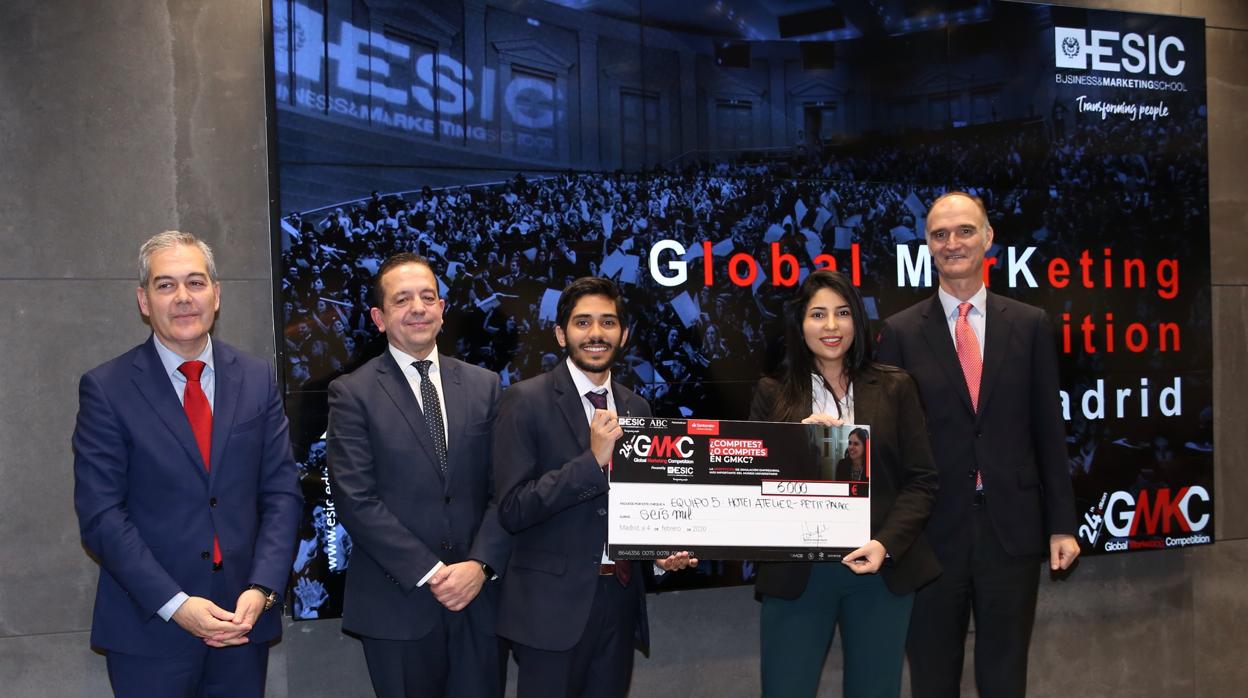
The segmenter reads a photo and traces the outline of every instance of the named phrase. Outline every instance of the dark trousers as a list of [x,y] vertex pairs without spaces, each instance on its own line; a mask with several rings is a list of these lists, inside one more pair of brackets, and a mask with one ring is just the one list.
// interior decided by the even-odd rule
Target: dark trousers
[[441,609],[438,621],[426,636],[418,640],[390,640],[361,637],[370,678],[377,698],[405,698],[453,696],[467,698],[494,698],[502,696],[506,669],[506,654],[501,650],[499,638],[476,631],[466,613]]
[[513,648],[518,664],[518,698],[623,698],[627,694],[633,666],[634,639],[636,634],[638,601],[634,586],[642,581],[634,578],[629,587],[622,587],[614,576],[599,576],[588,621],[581,637],[571,649],[564,651],[543,650],[515,643]]
[[223,648],[210,648],[205,645],[202,650],[193,654],[170,657],[153,657],[130,655],[109,651],[105,656],[110,683],[117,698],[150,698],[157,696],[172,698],[263,698],[269,648],[266,644],[260,643]]
[[893,595],[878,574],[857,575],[840,563],[813,564],[807,588],[797,600],[763,596],[761,617],[761,666],[763,695],[779,698],[815,696],[824,664],[837,626],[841,628],[844,657],[843,692],[845,696],[899,696],[906,636],[914,595]]
[[941,558],[942,576],[918,591],[911,620],[907,649],[910,663],[912,695],[916,698],[959,697],[966,635],[971,614],[975,617],[975,674],[979,695],[989,698],[1008,698],[1025,696],[1029,642],[1034,621],[1040,573],[1040,559],[1035,556],[1013,556],[1004,551],[985,508],[973,509],[971,545],[949,559]]
[[[192,653],[169,657],[150,657],[107,651],[106,664],[112,690],[118,698],[150,698],[154,696],[177,698],[263,698],[269,649],[267,643],[250,643],[222,648],[211,648],[203,644]],[[225,598],[233,600],[234,595],[226,590],[223,575],[213,575],[213,597],[222,608],[233,610],[233,603],[224,603]],[[275,609],[263,613],[280,613]]]

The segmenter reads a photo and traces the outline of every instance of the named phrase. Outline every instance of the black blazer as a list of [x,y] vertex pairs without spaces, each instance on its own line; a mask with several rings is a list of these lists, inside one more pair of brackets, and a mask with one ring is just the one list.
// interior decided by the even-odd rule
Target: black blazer
[[970,516],[974,502],[974,468],[982,470],[987,510],[997,536],[1008,553],[1015,555],[1048,555],[1048,535],[1075,533],[1075,513],[1058,394],[1058,369],[1054,336],[1044,310],[991,293],[987,293],[984,356],[978,415],[974,412],[944,311],[936,295],[886,319],[879,340],[878,360],[904,368],[915,377],[926,412],[932,448],[940,478],[940,493],[927,528],[928,537],[941,559],[948,559],[971,544]]
[[[870,459],[872,476],[871,529],[873,539],[880,541],[890,556],[880,570],[886,585],[895,595],[909,593],[938,576],[940,568],[922,532],[936,497],[937,477],[928,443],[924,418],[914,381],[903,371],[887,366],[872,366],[853,382],[856,423],[870,425]],[[762,594],[789,599],[798,598],[806,588],[812,562],[776,562],[759,564],[756,590]],[[750,420],[771,420],[780,387],[779,381],[765,377],[758,385],[750,411]]]
[[[475,559],[501,572],[506,566],[511,547],[510,535],[500,526],[494,505],[490,463],[490,434],[499,401],[499,379],[496,373],[439,354],[448,436],[448,465],[445,479],[436,460],[433,442],[422,411],[403,373],[388,348],[381,355],[329,384],[328,460],[337,512],[355,545],[347,569],[342,628],[370,638],[413,641],[427,635],[443,608],[427,586],[416,585],[439,561],[447,564]],[[500,582],[490,580],[464,611],[479,632],[494,634]]]
[[853,472],[853,460],[847,457],[840,460],[835,467],[834,479],[840,481],[851,481]]
[[[589,448],[589,429],[582,401],[565,362],[550,372],[516,383],[504,392],[494,435],[494,472],[499,494],[499,516],[503,526],[514,535],[515,545],[503,586],[498,634],[521,644],[547,651],[569,650],[581,636],[588,620],[607,533],[607,502],[608,480]],[[612,390],[619,415],[651,416],[647,402],[613,380]],[[636,563],[630,585],[636,593],[638,607],[638,638],[644,645],[649,643],[642,569],[652,563]]]

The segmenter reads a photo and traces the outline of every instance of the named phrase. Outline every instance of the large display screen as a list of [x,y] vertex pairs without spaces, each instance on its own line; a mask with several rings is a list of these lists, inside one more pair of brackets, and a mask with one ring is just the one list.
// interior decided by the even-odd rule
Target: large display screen
[[[364,0],[274,0],[272,7],[279,201],[281,368],[308,508],[291,591],[296,619],[339,615],[343,572],[350,563],[351,535],[338,524],[324,454],[327,383],[385,349],[368,316],[371,280],[381,260],[397,251],[414,251],[431,259],[448,305],[440,351],[497,371],[505,386],[556,366],[562,357],[553,333],[554,301],[569,280],[596,273],[621,282],[632,317],[632,340],[614,374],[650,401],[656,415],[744,419],[756,380],[778,365],[782,303],[813,268],[836,268],[852,276],[875,322],[934,294],[934,271],[923,240],[925,210],[939,193],[960,188],[984,199],[994,230],[989,289],[1047,309],[1062,365],[1061,400],[1085,551],[1110,552],[1212,542],[1212,391],[1204,28],[1202,20],[987,1],[930,2],[917,9],[820,13],[815,24],[778,15],[764,2],[368,2]],[[710,562],[662,581],[675,587],[750,581],[750,563]]]

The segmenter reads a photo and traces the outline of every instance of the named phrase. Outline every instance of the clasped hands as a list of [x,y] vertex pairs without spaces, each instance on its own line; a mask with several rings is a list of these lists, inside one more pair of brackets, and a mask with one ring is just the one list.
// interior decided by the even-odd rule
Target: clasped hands
[[222,609],[210,600],[202,597],[190,596],[170,618],[190,634],[202,639],[207,646],[218,648],[245,644],[250,641],[247,636],[265,607],[266,596],[257,589],[247,589],[239,595],[234,612]]
[[466,560],[462,562],[445,565],[435,571],[428,583],[431,591],[437,600],[450,611],[456,612],[465,608],[479,593],[486,580],[485,573],[481,563],[475,560]]

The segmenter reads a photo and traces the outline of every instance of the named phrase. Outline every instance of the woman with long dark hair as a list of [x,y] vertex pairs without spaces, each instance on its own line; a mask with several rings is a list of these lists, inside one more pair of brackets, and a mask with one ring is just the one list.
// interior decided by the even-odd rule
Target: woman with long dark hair
[[870,440],[867,429],[860,427],[852,430],[847,439],[847,445],[845,457],[836,465],[835,479],[841,481],[868,481],[870,474],[868,459]]
[[844,275],[826,270],[810,274],[785,309],[785,358],[778,376],[760,381],[751,408],[750,419],[835,425],[860,423],[870,427],[869,450],[871,490],[871,539],[836,563],[780,562],[759,564],[756,588],[762,598],[762,679],[764,696],[814,696],[835,629],[841,627],[844,655],[844,696],[898,696],[906,636],[915,590],[940,574],[938,564],[922,533],[936,494],[937,479],[916,384],[905,371],[872,362],[873,344],[863,301]]

